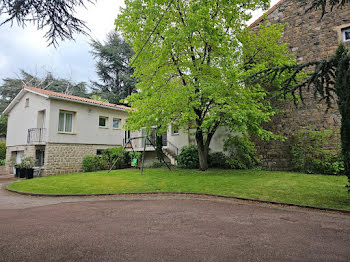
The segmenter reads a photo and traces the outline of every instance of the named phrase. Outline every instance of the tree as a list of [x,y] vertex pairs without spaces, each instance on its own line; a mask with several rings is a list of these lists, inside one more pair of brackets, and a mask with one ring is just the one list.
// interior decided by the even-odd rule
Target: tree
[[[348,178],[350,183],[350,87],[350,51],[346,48],[344,44],[340,44],[334,55],[320,61],[313,61],[304,64],[286,65],[280,67],[272,68],[259,72],[251,76],[251,79],[263,78],[267,75],[272,81],[276,75],[286,72],[294,72],[281,83],[285,94],[291,93],[295,99],[301,98],[303,101],[303,92],[313,90],[315,99],[321,98],[321,101],[325,101],[329,108],[337,104],[341,118],[341,142],[342,154],[344,162],[344,173]],[[302,78],[298,77],[301,73],[306,77]],[[311,73],[305,76],[305,71]],[[350,187],[348,184],[349,190],[350,192]]]
[[[327,13],[327,7],[330,6],[330,11],[332,12],[335,7],[340,8],[347,4],[350,4],[350,0],[312,0],[311,3],[311,5],[306,9],[306,13],[312,10],[322,9],[321,18]],[[303,0],[306,2],[311,2],[309,1]]]
[[19,25],[24,26],[28,23],[32,23],[36,24],[38,29],[49,28],[45,35],[48,40],[50,45],[57,45],[58,41],[67,39],[72,40],[75,33],[87,34],[88,29],[85,22],[79,19],[75,15],[75,8],[81,6],[85,7],[85,3],[92,3],[95,1],[89,0],[25,0],[0,0],[0,15],[5,15],[5,21],[0,24],[1,25],[8,23],[13,23],[15,20]]
[[86,85],[84,82],[76,83],[78,84],[73,83],[69,80],[64,79],[56,78],[49,72],[43,79],[32,75],[22,70],[18,78],[7,78],[3,79],[3,83],[0,87],[0,111],[2,112],[9,104],[15,97],[20,91],[23,85],[26,85],[57,92],[73,95],[84,97],[89,97],[89,94],[87,94]]
[[134,51],[126,41],[120,37],[118,33],[114,32],[109,34],[108,34],[106,43],[102,43],[96,40],[92,41],[91,46],[93,49],[92,53],[97,60],[96,69],[97,69],[97,73],[102,83],[92,82],[93,86],[94,92],[103,98],[106,99],[112,103],[119,104],[121,100],[137,90],[135,89],[136,80],[130,76],[133,74],[133,69],[129,66],[130,58],[134,55]]
[[[186,130],[193,130],[198,148],[200,163],[200,171],[208,168],[207,160],[211,140],[219,127],[224,126],[235,132],[245,133],[250,132],[262,138],[269,138],[273,134],[262,128],[261,123],[268,121],[276,112],[265,98],[268,93],[261,85],[248,85],[243,81],[247,72],[261,70],[268,67],[290,63],[294,61],[288,53],[286,44],[277,44],[283,30],[283,26],[262,26],[258,34],[250,33],[245,25],[250,16],[247,11],[266,6],[269,1],[259,0],[252,1],[242,0],[234,1],[212,0],[204,1],[194,0],[183,2],[158,0],[151,2],[141,0],[129,1],[116,20],[117,28],[132,45],[137,54],[133,61],[135,68],[135,77],[140,81],[137,86],[139,92],[130,96],[126,99],[136,110],[131,110],[131,116],[127,122],[127,127],[132,130],[137,130],[143,127],[157,126],[160,133],[165,131],[170,123],[174,123]],[[160,23],[159,15],[164,13],[168,10]],[[148,36],[150,40],[148,45],[143,46]]]

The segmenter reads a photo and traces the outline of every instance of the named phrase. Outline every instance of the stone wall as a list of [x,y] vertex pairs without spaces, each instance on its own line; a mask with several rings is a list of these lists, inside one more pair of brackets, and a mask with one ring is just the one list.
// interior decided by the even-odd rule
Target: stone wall
[[14,153],[18,151],[23,151],[24,153],[24,157],[31,157],[35,158],[36,157],[36,153],[35,146],[31,145],[28,145],[24,146],[8,146],[6,152],[6,160],[5,160],[7,164],[6,165],[8,172],[12,174],[13,172],[13,171],[12,167],[8,166],[11,161],[15,156],[15,154]]
[[66,144],[48,143],[45,148],[45,160],[43,176],[48,176],[52,175],[70,173],[79,172],[83,171],[82,166],[82,162],[84,157],[88,155],[96,155],[97,150],[115,147],[118,147],[118,145],[100,145],[78,144]]
[[[290,43],[290,51],[294,52],[299,63],[322,59],[334,53],[341,39],[340,34],[341,28],[350,26],[350,4],[341,9],[335,8],[332,12],[328,12],[321,21],[321,10],[304,13],[308,5],[301,1],[293,0],[283,0],[272,12],[268,14],[266,19],[271,23],[288,23],[285,29],[283,36],[282,41]],[[326,105],[318,102],[314,98],[312,93],[306,93],[305,96],[304,104],[300,103],[297,108],[292,101],[286,101],[275,103],[275,106],[284,110],[284,112],[274,117],[265,127],[277,134],[282,135],[288,138],[299,130],[309,126],[315,129],[333,129],[339,134],[340,122],[341,118],[336,108],[330,110],[326,113]],[[282,169],[286,170],[291,169],[291,164],[290,145],[287,138],[286,142],[278,141],[272,141],[266,142],[256,141],[259,155],[263,165],[271,169]],[[339,135],[335,135],[332,148],[338,148],[340,143]],[[255,22],[250,28],[253,30],[257,30]],[[345,44],[350,47],[350,41]]]

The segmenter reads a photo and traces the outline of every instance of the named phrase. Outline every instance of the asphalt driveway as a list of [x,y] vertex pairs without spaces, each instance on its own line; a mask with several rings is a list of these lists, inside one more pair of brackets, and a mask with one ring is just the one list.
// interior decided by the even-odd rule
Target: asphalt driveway
[[[294,208],[287,208],[248,203],[241,201],[224,201],[204,199],[174,198],[170,196],[157,199],[153,198],[144,200],[115,198],[108,200],[104,198],[76,199],[71,202],[69,198],[40,198],[20,196],[2,191],[0,195],[0,261],[350,261],[350,215],[312,211]],[[14,205],[20,199],[27,200],[26,205]],[[12,206],[4,204],[5,196],[9,202],[12,196]]]

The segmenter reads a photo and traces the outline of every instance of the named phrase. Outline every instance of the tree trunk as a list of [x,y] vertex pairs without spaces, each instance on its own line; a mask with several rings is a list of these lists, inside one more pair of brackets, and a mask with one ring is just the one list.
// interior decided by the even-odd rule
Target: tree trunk
[[201,130],[197,130],[196,133],[196,140],[198,149],[199,163],[199,169],[202,171],[206,171],[208,168],[208,160],[209,144],[211,143],[206,143],[204,142],[203,133]]

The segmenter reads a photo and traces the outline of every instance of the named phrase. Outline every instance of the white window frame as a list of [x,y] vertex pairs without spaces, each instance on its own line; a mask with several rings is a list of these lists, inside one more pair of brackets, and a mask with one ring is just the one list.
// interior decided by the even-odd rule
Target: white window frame
[[347,28],[343,28],[341,29],[342,41],[344,42],[348,42],[350,41],[350,37],[349,39],[346,39],[345,33],[348,32],[350,35],[350,27],[345,27]]
[[[121,125],[122,119],[118,118],[113,118],[112,123],[112,128],[115,129],[121,129]],[[114,121],[117,120],[118,120],[118,127],[114,127]]]
[[[74,124],[75,112],[66,111],[62,110],[59,110],[58,125],[58,132],[61,133],[72,134],[74,129]],[[68,114],[72,115],[71,131],[66,131],[66,115],[68,115]],[[60,115],[62,112],[64,116],[63,121],[63,131],[61,131],[59,126],[60,116]]]
[[[108,117],[104,116],[99,116],[98,123],[99,128],[108,128]],[[103,126],[100,125],[100,120],[101,118],[105,119],[105,125]]]

